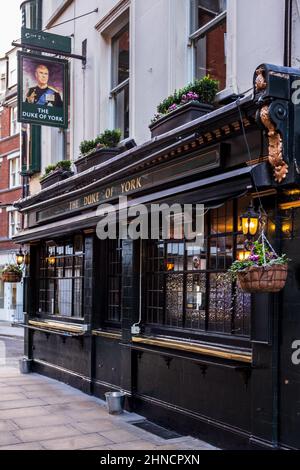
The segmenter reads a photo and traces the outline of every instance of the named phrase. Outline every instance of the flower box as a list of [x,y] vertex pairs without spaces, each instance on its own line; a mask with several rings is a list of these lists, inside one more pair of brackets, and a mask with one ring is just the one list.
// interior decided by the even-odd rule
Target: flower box
[[245,293],[275,293],[281,291],[284,287],[286,283],[288,271],[288,264],[272,264],[274,265],[258,266],[251,266],[237,273],[237,277],[238,287],[242,289]]
[[7,272],[2,272],[1,277],[3,282],[8,283],[20,283],[22,279],[22,274],[17,272],[11,271],[5,271]]
[[179,127],[192,121],[214,110],[214,106],[207,104],[202,103],[198,101],[191,101],[166,114],[155,122],[150,125],[149,128],[150,129],[152,138],[153,138],[170,131],[175,128]]
[[68,178],[73,175],[73,172],[69,171],[70,170],[65,170],[61,168],[58,168],[50,173],[50,174],[41,179],[40,184],[41,184],[41,188],[44,189],[49,187],[59,182]]
[[93,167],[109,160],[120,153],[121,149],[117,147],[113,148],[101,148],[96,150],[87,156],[83,156],[74,161],[74,166],[75,164],[78,174]]

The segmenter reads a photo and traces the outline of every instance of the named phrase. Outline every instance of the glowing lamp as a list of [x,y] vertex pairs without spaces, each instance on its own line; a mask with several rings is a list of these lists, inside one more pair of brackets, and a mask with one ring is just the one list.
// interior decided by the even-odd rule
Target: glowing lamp
[[254,236],[257,234],[259,223],[259,216],[255,211],[252,205],[250,205],[246,212],[241,216],[242,230],[244,235],[247,236]]
[[16,262],[18,266],[20,266],[24,264],[25,256],[21,248],[20,249],[16,256]]

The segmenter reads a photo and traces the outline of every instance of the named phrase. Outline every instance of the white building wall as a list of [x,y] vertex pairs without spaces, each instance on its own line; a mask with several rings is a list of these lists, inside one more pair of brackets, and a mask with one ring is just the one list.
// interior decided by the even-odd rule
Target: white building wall
[[291,66],[299,68],[300,66],[300,46],[299,48],[300,40],[300,0],[294,0],[293,3],[292,29],[293,32],[292,37],[292,49]]
[[252,87],[255,68],[262,63],[269,63],[279,65],[283,65],[284,52],[284,33],[285,11],[285,0],[228,0],[227,41],[227,86],[234,92],[244,92]]
[[[19,283],[4,283],[4,307],[0,309],[0,321],[11,322],[17,320],[18,315],[22,314],[23,308],[23,282]],[[13,252],[6,253],[2,252],[0,255],[0,266],[4,266],[15,262],[15,253]],[[16,307],[15,309],[13,303],[14,289],[16,292]]]
[[[130,86],[131,97],[130,134],[139,144],[151,138],[148,126],[158,103],[175,89],[185,85],[193,77],[192,62],[193,51],[189,42],[190,14],[190,0],[130,0],[131,79]],[[65,35],[73,35],[73,53],[81,54],[82,42],[87,39],[88,60],[86,70],[82,69],[81,61],[74,59],[70,60],[71,98],[71,155],[73,159],[79,156],[79,145],[82,140],[93,138],[106,128],[112,128],[113,124],[112,103],[109,97],[111,82],[111,72],[110,27],[103,31],[96,30],[96,25],[120,2],[116,0],[75,0],[56,22],[60,23],[98,8],[98,12],[51,29],[49,32]],[[284,53],[284,0],[228,0],[227,32],[227,93],[244,92],[252,87],[253,74],[257,65],[264,62],[282,65]],[[43,168],[50,163],[57,161],[62,157],[61,148],[62,136],[58,130],[44,127],[42,132],[43,152]],[[61,3],[60,0],[46,0],[44,4],[44,26],[51,15]]]

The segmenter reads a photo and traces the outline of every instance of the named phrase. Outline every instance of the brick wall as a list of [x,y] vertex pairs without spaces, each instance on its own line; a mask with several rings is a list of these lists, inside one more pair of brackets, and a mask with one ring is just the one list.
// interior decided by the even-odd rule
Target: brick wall
[[14,250],[17,248],[15,244],[8,239],[9,235],[9,214],[7,211],[5,206],[12,206],[14,202],[21,198],[22,194],[21,188],[13,189],[9,189],[9,174],[10,166],[7,157],[8,154],[19,151],[20,147],[20,139],[19,134],[10,137],[10,108],[4,108],[0,114],[0,126],[1,130],[0,143],[0,154],[2,161],[0,164],[0,250]]

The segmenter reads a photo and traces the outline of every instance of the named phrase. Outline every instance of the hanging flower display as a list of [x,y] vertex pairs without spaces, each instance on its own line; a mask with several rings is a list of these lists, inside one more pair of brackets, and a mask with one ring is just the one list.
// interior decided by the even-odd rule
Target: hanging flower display
[[239,288],[248,293],[258,293],[262,292],[269,293],[275,293],[280,291],[285,287],[288,270],[288,262],[290,261],[285,254],[278,256],[265,236],[263,231],[258,241],[254,242],[251,248],[249,257],[243,260],[234,261],[229,271],[237,281]]
[[21,282],[22,278],[22,270],[19,265],[12,264],[8,264],[1,272],[1,278],[3,282],[12,283],[17,283]]

